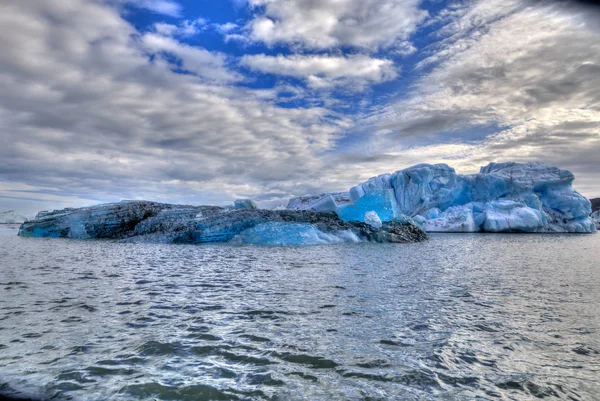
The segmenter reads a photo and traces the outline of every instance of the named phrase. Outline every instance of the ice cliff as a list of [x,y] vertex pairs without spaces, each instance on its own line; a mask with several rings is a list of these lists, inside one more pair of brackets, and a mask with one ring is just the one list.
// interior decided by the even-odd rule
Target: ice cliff
[[236,202],[236,207],[198,206],[173,205],[142,201],[125,201],[123,202],[76,209],[66,209],[49,212],[40,212],[34,220],[24,223],[19,230],[19,235],[25,237],[55,237],[85,239],[116,239],[129,242],[194,243],[208,243],[223,242],[275,245],[304,245],[362,241],[399,243],[423,241],[427,236],[419,227],[403,221],[389,221],[375,227],[362,222],[345,222],[334,213],[320,213],[308,211],[255,209],[252,202]]
[[457,174],[454,169],[445,164],[420,164],[394,173],[377,176],[351,188],[347,194],[350,203],[342,204],[337,203],[334,197],[343,198],[345,193],[332,195],[323,194],[310,202],[291,200],[288,207],[294,209],[334,211],[345,221],[363,221],[366,213],[374,211],[383,222],[403,218],[421,225],[428,232],[553,232],[586,233],[595,232],[596,227],[590,216],[592,211],[590,201],[571,188],[574,177],[571,172],[535,162],[525,163],[503,163],[493,163],[481,168],[479,174],[465,175]]

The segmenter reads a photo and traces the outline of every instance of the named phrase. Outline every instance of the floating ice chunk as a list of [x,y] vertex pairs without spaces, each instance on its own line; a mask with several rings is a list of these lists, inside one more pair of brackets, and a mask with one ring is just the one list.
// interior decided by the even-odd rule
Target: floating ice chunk
[[341,220],[348,221],[357,221],[364,222],[365,213],[369,211],[375,211],[381,221],[390,221],[399,214],[396,201],[393,190],[389,189],[384,189],[367,193],[358,200],[354,204],[346,205],[339,207],[337,213]]
[[235,209],[258,209],[257,205],[253,200],[249,199],[237,199],[234,201],[234,205]]
[[234,237],[231,241],[233,243],[240,243],[262,245],[311,245],[326,244],[348,242],[359,242],[360,240],[356,235],[350,231],[343,231],[328,233],[324,233],[311,224],[301,223],[270,222],[260,224],[243,231]]
[[377,213],[374,211],[369,211],[365,213],[364,218],[364,222],[369,225],[376,228],[381,228],[382,226],[382,222],[379,217]]

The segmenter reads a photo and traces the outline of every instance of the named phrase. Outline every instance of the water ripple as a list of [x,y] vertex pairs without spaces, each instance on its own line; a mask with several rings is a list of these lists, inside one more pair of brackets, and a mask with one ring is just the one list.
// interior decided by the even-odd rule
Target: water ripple
[[597,400],[600,387],[600,272],[591,249],[598,249],[600,236],[435,235],[423,244],[393,245],[361,244],[302,248],[203,246],[183,246],[20,238],[0,232],[0,290],[7,296],[0,296],[0,394],[55,400],[434,400]]

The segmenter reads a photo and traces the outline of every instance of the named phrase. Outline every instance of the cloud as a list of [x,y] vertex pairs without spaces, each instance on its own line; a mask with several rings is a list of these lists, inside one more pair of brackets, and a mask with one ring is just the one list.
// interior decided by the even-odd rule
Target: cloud
[[[571,6],[567,3],[487,0],[471,2],[446,12],[440,42],[429,49],[430,55],[418,66],[422,77],[415,83],[412,95],[386,107],[363,122],[365,128],[386,130],[380,137],[371,139],[379,144],[382,154],[394,151],[399,155],[419,154],[419,149],[430,152],[432,148],[444,149],[459,138],[468,148],[454,164],[469,171],[491,160],[540,160],[574,170],[583,191],[591,195],[599,195],[598,184],[591,185],[592,178],[600,172],[597,156],[600,151],[600,31],[598,27],[600,16],[596,11]],[[466,133],[479,130],[485,132],[488,126],[500,127],[495,133],[469,141]],[[457,159],[451,150],[439,152],[436,161]],[[422,145],[423,137],[435,138],[438,144]],[[422,161],[431,161],[428,156],[424,151]]]
[[313,88],[330,88],[336,86],[353,86],[356,91],[362,89],[369,84],[376,84],[397,78],[397,72],[391,60],[371,58],[363,55],[343,56],[310,55],[270,56],[260,54],[258,55],[247,55],[242,57],[241,64],[255,70],[265,73],[287,76],[303,79]]
[[178,3],[174,1],[170,0],[121,0],[124,2],[132,6],[139,8],[145,9],[151,11],[155,13],[169,16],[174,17],[179,17],[182,15],[183,7]]
[[165,63],[173,65],[173,62],[167,57],[163,57],[163,54],[173,57],[180,63],[176,64],[172,67],[192,73],[201,78],[212,81],[219,82],[232,82],[240,80],[241,76],[228,69],[226,65],[227,61],[225,54],[214,52],[210,52],[204,49],[184,44],[170,37],[152,33],[148,33],[141,36],[141,41],[145,49]]
[[[305,80],[309,87],[289,85],[291,80],[279,79],[273,88],[247,89],[239,65],[227,55],[185,43],[186,23],[157,25],[152,32],[139,32],[118,13],[123,9],[95,0],[38,1],[0,2],[0,25],[5,28],[0,41],[0,204],[15,208],[15,202],[31,202],[41,209],[131,198],[188,203],[225,203],[238,196],[250,196],[267,203],[281,203],[290,195],[342,190],[375,174],[392,171],[420,162],[447,162],[469,173],[492,160],[542,160],[571,170],[577,175],[576,187],[588,195],[600,195],[598,183],[600,143],[600,27],[597,12],[561,2],[546,3],[521,0],[470,1],[453,5],[428,22],[436,42],[423,50],[425,59],[413,72],[416,80],[406,84],[406,93],[391,93],[376,99],[382,106],[363,120],[361,114],[346,115],[333,112],[333,99],[327,91],[310,90],[317,88],[359,88],[383,82],[392,82],[400,70],[381,54],[414,52],[408,41],[423,17],[415,2],[362,2],[370,12],[362,15],[345,0],[322,2],[288,1],[292,11],[300,7],[301,18],[287,15],[279,0],[252,2],[255,17],[248,30],[263,17],[272,21],[274,27],[265,42],[317,49],[330,46],[359,47],[364,54],[379,48],[377,55],[305,54],[273,56],[262,54],[240,58],[241,65],[258,72]],[[226,29],[226,35],[240,35],[244,28]],[[388,13],[400,23],[393,29],[387,22]],[[402,17],[393,13],[399,6],[409,11]],[[323,106],[293,108],[297,103]]]
[[361,1],[345,0],[250,0],[249,4],[256,13],[254,18],[248,25],[251,39],[272,45],[280,43],[298,45],[305,48],[318,49],[346,46],[374,50],[380,47],[389,47],[396,44],[404,44],[400,47],[408,47],[406,43],[419,24],[426,18],[427,12],[419,8],[421,0],[365,0]]
[[214,25],[216,30],[220,33],[224,35],[225,35],[237,29],[238,29],[238,25],[234,23],[230,22],[226,22],[228,23],[220,24],[216,24]]
[[202,18],[198,18],[194,20],[186,20],[182,21],[179,25],[168,24],[163,22],[154,24],[154,30],[159,34],[167,36],[174,36],[189,37],[194,36],[200,33],[206,29],[208,21]]
[[[280,108],[254,94],[252,90],[221,84],[222,79],[232,75],[219,56],[154,33],[141,34],[120,16],[118,10],[94,1],[74,0],[41,1],[0,3],[0,23],[6,30],[0,41],[0,159],[0,175],[3,185],[32,187],[26,198],[47,199],[48,188],[59,189],[54,194],[65,200],[50,207],[133,198],[144,198],[174,202],[224,203],[238,196],[251,196],[277,188],[285,193],[304,192],[299,182],[318,181],[322,163],[319,155],[328,150],[346,123],[344,118],[324,108]],[[157,55],[168,52],[181,59],[182,67],[197,75],[176,73],[169,60]],[[0,189],[0,196],[9,197],[23,193]]]

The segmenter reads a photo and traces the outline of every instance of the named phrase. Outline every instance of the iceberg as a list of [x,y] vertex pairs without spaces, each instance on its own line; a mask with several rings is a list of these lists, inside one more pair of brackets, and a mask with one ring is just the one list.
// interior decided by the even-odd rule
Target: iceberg
[[83,208],[39,212],[35,219],[21,224],[19,235],[26,237],[55,237],[84,239],[107,238],[130,242],[199,243],[221,242],[281,245],[302,245],[361,241],[382,242],[416,242],[426,239],[426,232],[527,232],[590,233],[596,231],[600,220],[599,211],[592,212],[591,202],[572,188],[574,177],[571,172],[535,162],[525,163],[491,163],[481,168],[479,174],[461,175],[446,164],[422,164],[372,178],[343,192],[293,198],[289,201],[287,209],[267,210],[258,209],[255,203],[248,199],[237,199],[232,207],[173,205],[144,201],[126,201]]
[[124,201],[115,203],[76,209],[67,209],[38,213],[35,219],[21,225],[19,235],[25,237],[54,237],[80,239],[113,239],[126,242],[183,243],[208,243],[227,242],[235,244],[290,245],[308,245],[347,242],[387,242],[392,243],[417,242],[427,239],[424,231],[409,222],[393,221],[382,223],[379,228],[360,222],[344,222],[334,212],[322,213],[305,210],[268,210],[211,206],[172,205],[145,201]]
[[481,168],[479,174],[463,175],[457,174],[453,168],[445,164],[421,164],[389,174],[380,175],[353,187],[348,191],[350,203],[337,206],[337,213],[343,221],[364,221],[365,213],[373,210],[383,222],[401,218],[410,218],[430,232],[536,232],[590,233],[596,231],[596,225],[590,216],[592,211],[590,201],[571,188],[574,176],[571,172],[536,162],[522,163],[509,162],[505,163],[491,163]]

